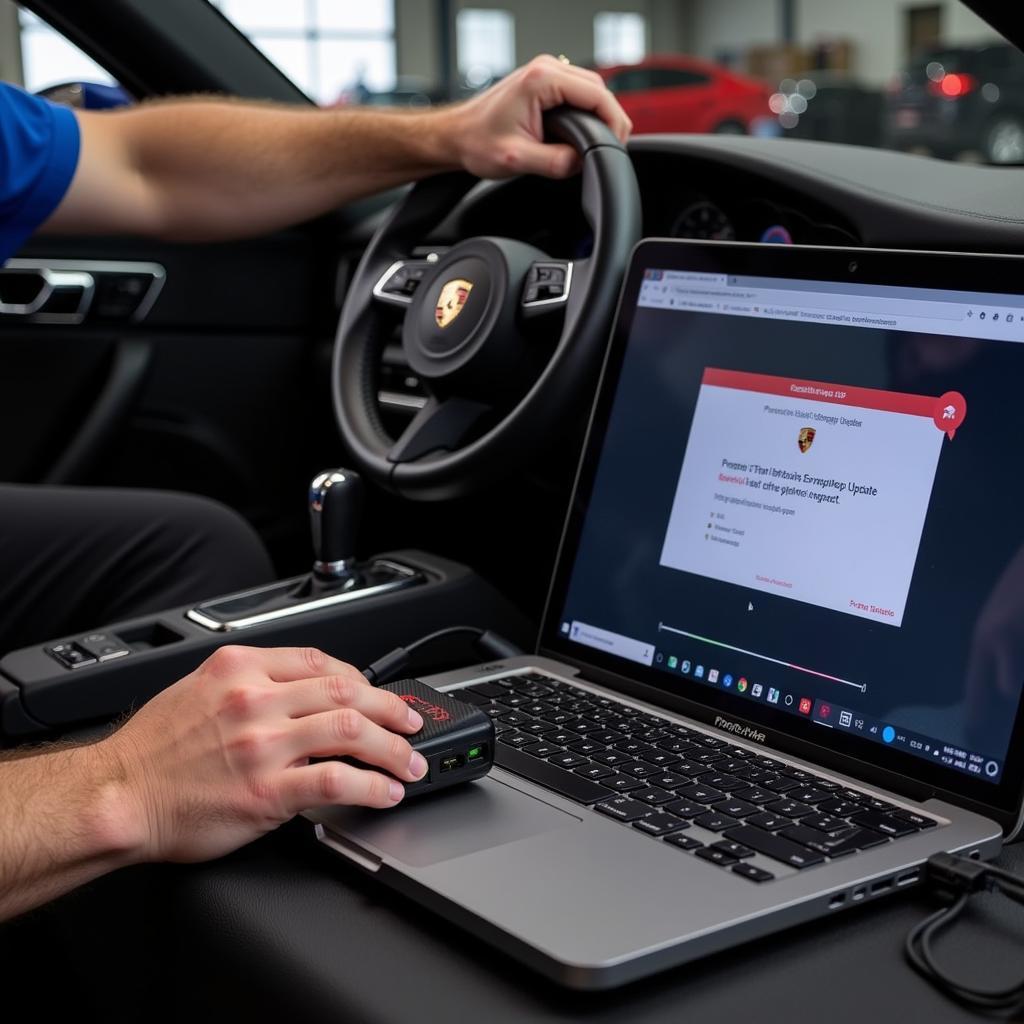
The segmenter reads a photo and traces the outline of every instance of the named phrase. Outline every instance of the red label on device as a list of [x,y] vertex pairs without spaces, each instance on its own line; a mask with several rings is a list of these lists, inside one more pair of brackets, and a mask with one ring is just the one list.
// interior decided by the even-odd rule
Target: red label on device
[[418,712],[436,722],[443,722],[451,719],[451,714],[443,708],[435,704],[433,704],[413,694],[398,694],[399,698],[404,701],[412,707]]

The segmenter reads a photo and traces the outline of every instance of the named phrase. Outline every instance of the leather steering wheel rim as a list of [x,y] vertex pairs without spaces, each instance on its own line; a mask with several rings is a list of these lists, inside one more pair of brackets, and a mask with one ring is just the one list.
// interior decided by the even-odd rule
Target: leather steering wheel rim
[[[377,374],[384,341],[383,311],[373,291],[389,267],[406,258],[479,180],[461,171],[421,180],[405,195],[375,232],[353,276],[342,308],[334,348],[332,370],[332,397],[336,421],[358,469],[384,488],[411,499],[438,500],[461,496],[505,474],[548,444],[560,418],[579,396],[581,388],[594,386],[629,254],[640,236],[641,215],[639,190],[629,154],[604,123],[593,114],[561,106],[545,114],[545,135],[571,144],[581,156],[583,214],[594,235],[591,256],[575,261],[560,337],[545,367],[502,419],[478,437],[453,450],[434,450],[405,462],[395,455],[397,446],[384,427],[377,408]],[[419,289],[437,293],[437,277],[423,279]]]

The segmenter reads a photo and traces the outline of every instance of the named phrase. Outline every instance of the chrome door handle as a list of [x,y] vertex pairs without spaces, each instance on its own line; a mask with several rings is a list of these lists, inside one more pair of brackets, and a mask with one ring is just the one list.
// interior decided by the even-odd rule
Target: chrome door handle
[[93,275],[84,271],[56,270],[46,267],[23,268],[7,267],[0,270],[0,316],[30,317],[41,322],[76,323],[82,320],[87,313],[95,292],[95,281]]
[[140,323],[146,318],[160,294],[166,278],[164,267],[155,262],[48,258],[13,258],[0,268],[0,323],[12,316],[35,323],[61,325],[79,324],[86,320],[100,324]]

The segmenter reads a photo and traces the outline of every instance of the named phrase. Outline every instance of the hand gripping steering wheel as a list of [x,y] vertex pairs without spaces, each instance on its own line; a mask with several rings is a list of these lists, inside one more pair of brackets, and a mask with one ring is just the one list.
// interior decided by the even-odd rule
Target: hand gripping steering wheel
[[[629,252],[640,236],[640,197],[633,166],[623,146],[595,115],[562,106],[545,114],[545,136],[569,143],[581,156],[583,213],[593,233],[592,255],[575,260],[553,259],[535,247],[513,239],[483,236],[463,240],[432,259],[413,258],[413,251],[479,179],[460,171],[422,180],[397,204],[371,240],[355,273],[340,316],[332,367],[333,406],[339,427],[359,469],[383,487],[409,498],[437,500],[460,496],[515,469],[559,436],[560,419],[577,411],[576,402],[594,386]],[[387,434],[377,408],[377,379],[383,346],[397,314],[402,317],[402,344],[407,361],[428,392],[427,402],[397,440]],[[547,334],[557,337],[553,347],[536,342]]]

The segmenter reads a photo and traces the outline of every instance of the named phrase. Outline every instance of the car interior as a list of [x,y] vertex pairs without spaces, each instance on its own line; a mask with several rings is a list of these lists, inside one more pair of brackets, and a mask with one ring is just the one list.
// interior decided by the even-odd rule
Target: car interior
[[[0,272],[0,431],[15,442],[0,447],[0,480],[13,483],[162,489],[205,495],[233,507],[254,525],[272,556],[276,577],[267,593],[225,607],[216,593],[178,636],[167,639],[157,618],[120,625],[118,633],[139,655],[167,654],[138,668],[132,658],[107,665],[110,693],[47,706],[43,687],[63,668],[37,644],[29,651],[0,652],[4,672],[42,680],[37,698],[0,681],[6,737],[12,744],[58,736],[68,728],[107,722],[232,638],[223,623],[263,611],[297,611],[259,622],[255,643],[311,643],[361,665],[431,629],[463,624],[497,630],[528,650],[541,615],[623,273],[632,247],[640,238],[693,238],[957,252],[1024,253],[1023,169],[838,142],[723,132],[636,135],[623,150],[593,116],[561,109],[545,119],[549,137],[566,140],[585,157],[583,174],[560,182],[529,176],[491,183],[455,173],[363,200],[312,222],[250,241],[201,245],[119,237],[34,237]],[[208,0],[25,0],[20,4],[101,65],[134,102],[162,96],[214,93],[304,106],[313,101]],[[457,276],[467,260],[491,270],[504,343],[439,365],[428,357],[433,307],[414,303],[418,275],[440,264]],[[67,912],[8,927],[2,946],[14,965],[78,947],[94,907],[86,893]],[[327,592],[305,592],[315,549],[318,561],[374,560],[371,600],[298,608]],[[310,532],[309,483],[336,469],[362,477],[361,501],[345,507],[336,547]],[[132,876],[132,899],[152,900],[135,967],[169,942],[159,917],[177,913],[158,894],[160,877],[147,869]],[[1024,42],[1024,19],[1012,5],[972,0],[968,6],[1012,42]],[[455,667],[475,655],[454,639],[423,659],[423,670]],[[508,264],[533,291],[500,291],[500,266]],[[57,1006],[106,998],[74,991],[54,996]],[[138,980],[124,983],[130,997],[143,998]],[[73,681],[82,694],[90,684],[84,670]]]

